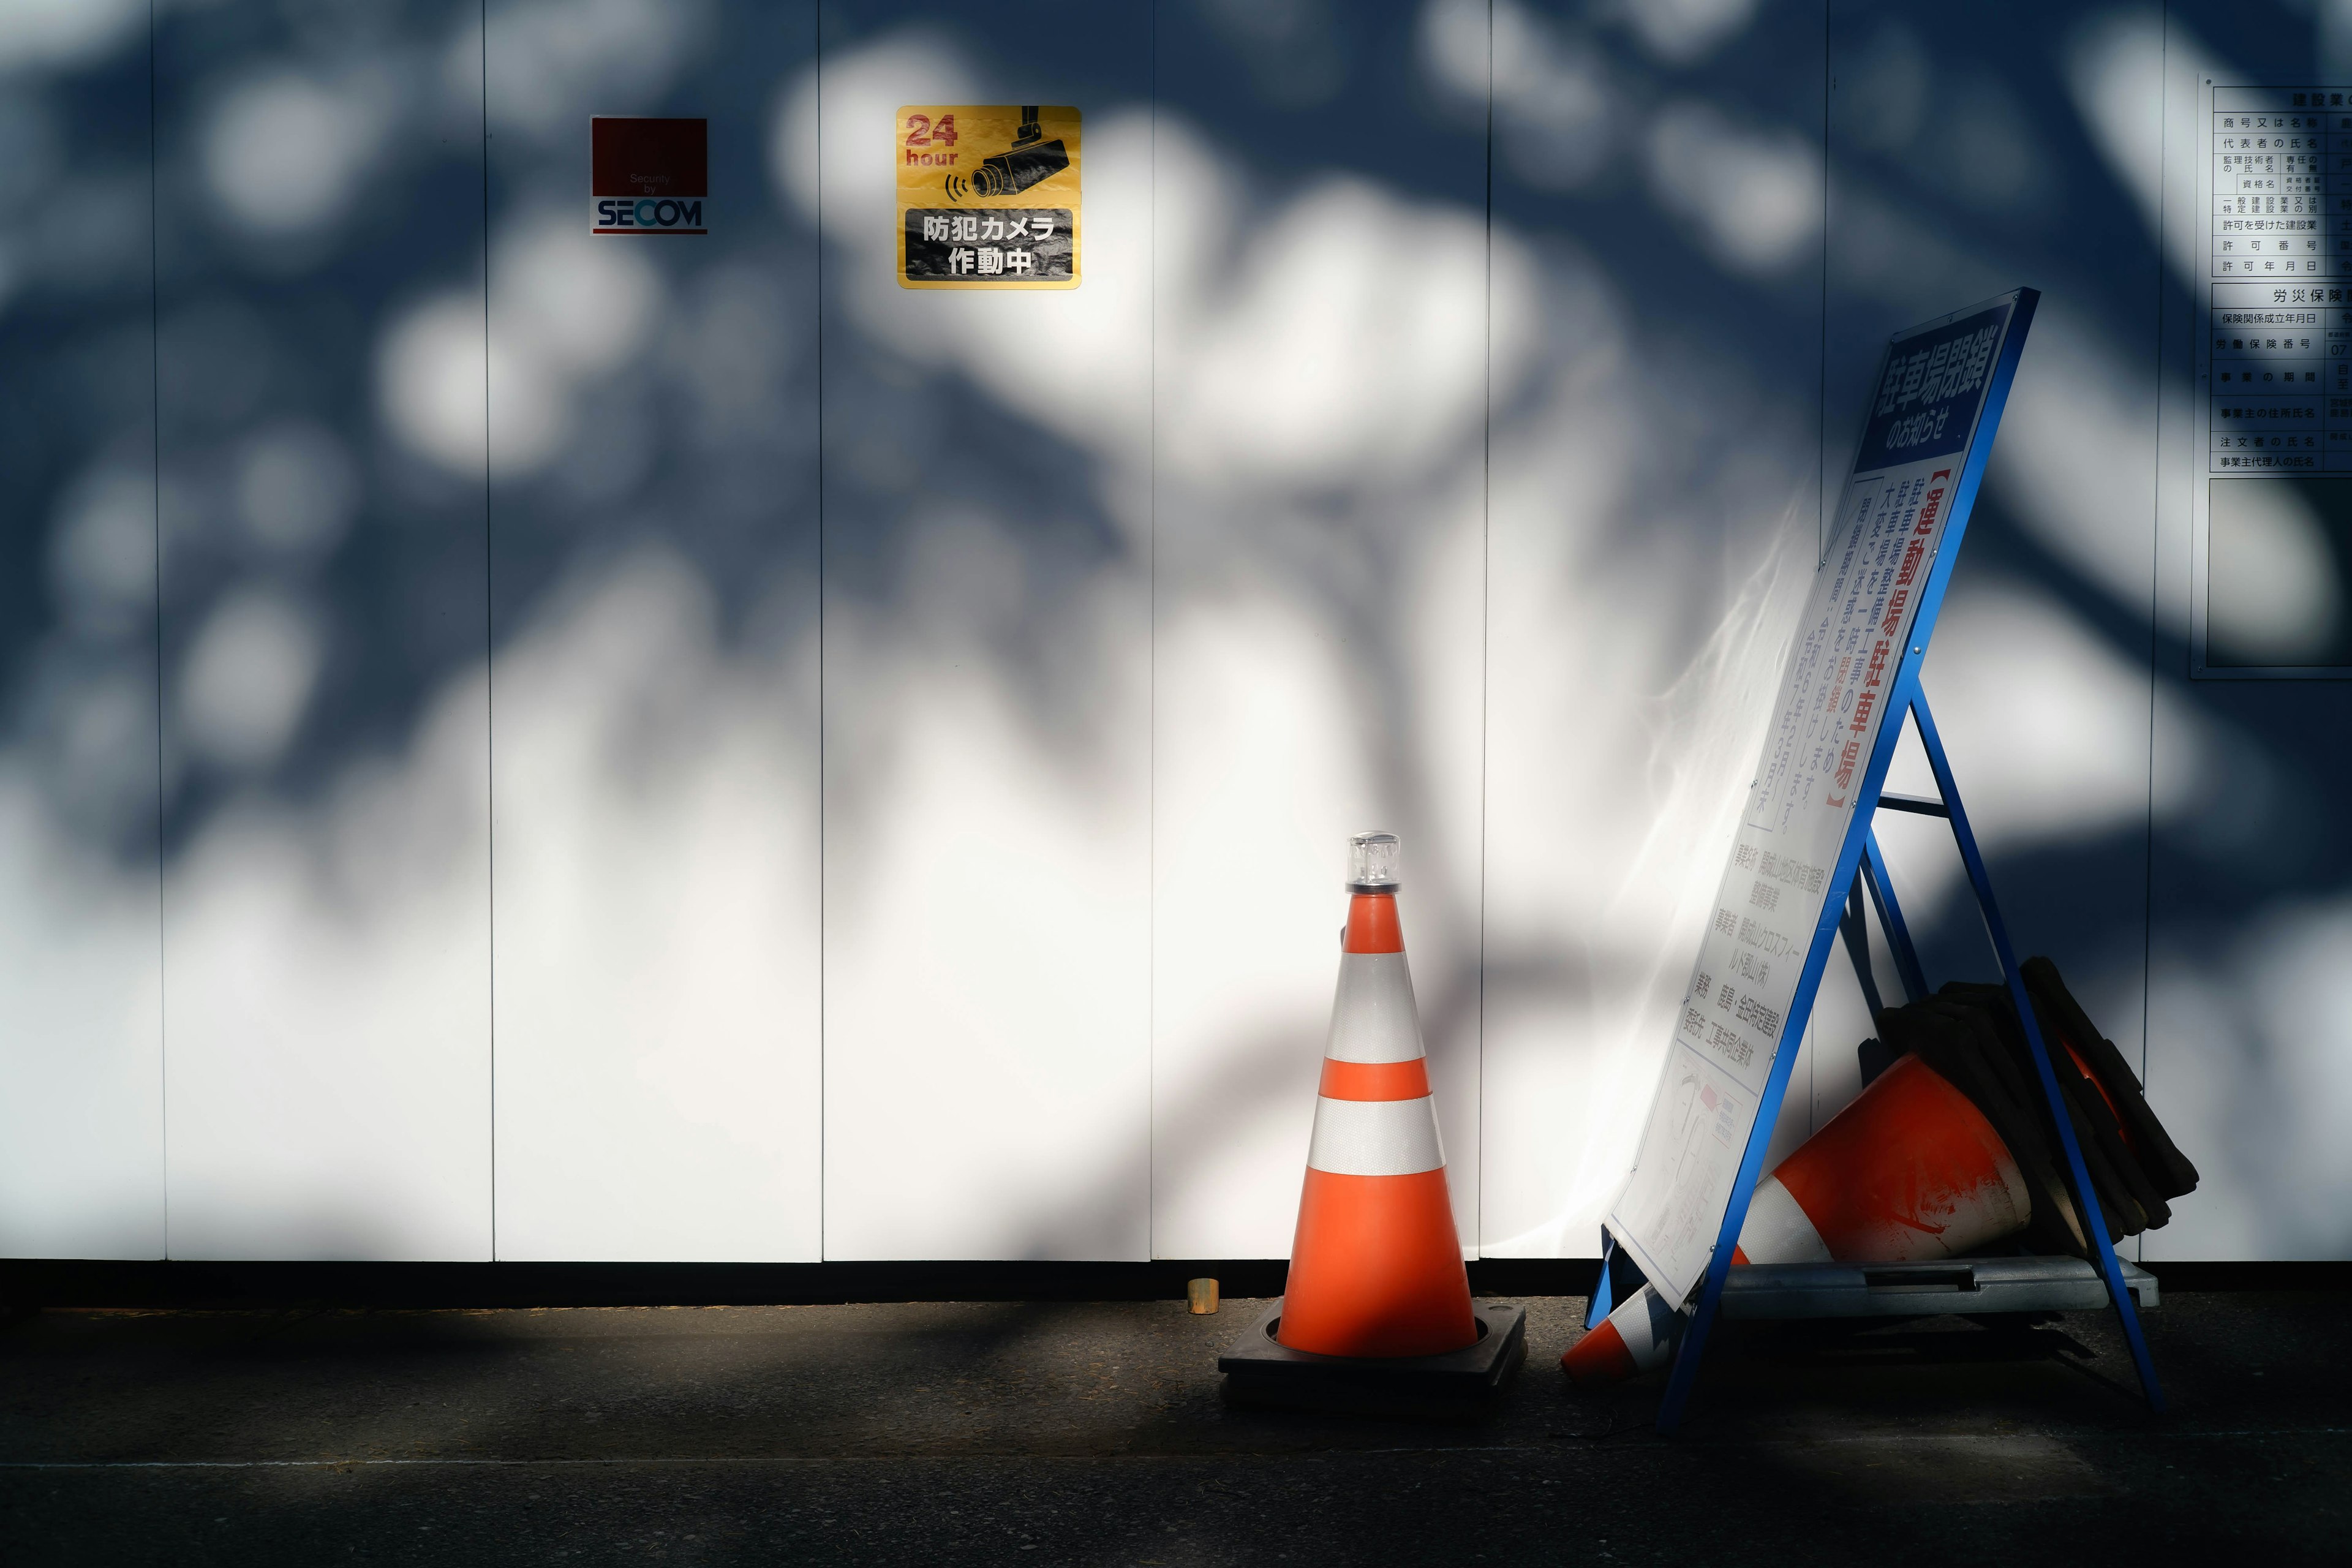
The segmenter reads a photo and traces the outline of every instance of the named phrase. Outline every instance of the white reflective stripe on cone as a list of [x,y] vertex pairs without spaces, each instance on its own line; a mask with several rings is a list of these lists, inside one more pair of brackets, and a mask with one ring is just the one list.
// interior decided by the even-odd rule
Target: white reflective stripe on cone
[[1404,953],[1342,953],[1336,999],[1327,1039],[1326,1057],[1342,1061],[1377,1063],[1413,1060],[1424,1055],[1408,965]]
[[1408,1175],[1442,1168],[1444,1162],[1431,1096],[1395,1100],[1354,1100],[1318,1096],[1307,1165],[1314,1171],[1344,1175]]
[[1663,1364],[1679,1337],[1681,1327],[1677,1315],[1654,1288],[1647,1284],[1610,1315],[1609,1322],[1617,1331],[1637,1370],[1646,1372]]
[[1738,1249],[1748,1264],[1792,1264],[1831,1261],[1832,1254],[1808,1216],[1778,1177],[1768,1175],[1756,1188],[1738,1238]]

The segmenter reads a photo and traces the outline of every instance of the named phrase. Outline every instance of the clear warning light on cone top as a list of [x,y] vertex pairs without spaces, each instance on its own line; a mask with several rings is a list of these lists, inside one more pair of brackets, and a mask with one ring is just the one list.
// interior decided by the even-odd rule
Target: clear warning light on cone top
[[1394,834],[1376,831],[1355,834],[1350,840],[1350,870],[1348,887],[1351,892],[1367,893],[1395,892],[1400,886],[1401,843]]

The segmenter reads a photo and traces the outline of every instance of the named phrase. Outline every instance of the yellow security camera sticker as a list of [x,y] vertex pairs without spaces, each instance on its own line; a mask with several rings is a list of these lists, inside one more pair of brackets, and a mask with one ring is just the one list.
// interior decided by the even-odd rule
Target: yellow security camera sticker
[[906,106],[898,110],[895,134],[900,236],[900,283],[911,289],[1071,289],[1080,283],[1081,149],[1079,110],[1068,106]]

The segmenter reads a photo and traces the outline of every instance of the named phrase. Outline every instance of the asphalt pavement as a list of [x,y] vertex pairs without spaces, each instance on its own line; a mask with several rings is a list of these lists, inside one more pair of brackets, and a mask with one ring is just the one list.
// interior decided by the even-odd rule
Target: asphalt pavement
[[1239,1410],[1223,1401],[1214,1357],[1256,1314],[1248,1300],[1195,1318],[1178,1301],[452,1310],[49,1310],[0,1331],[0,1562],[7,1564],[711,1563],[2149,1563],[2221,1553],[2260,1563],[2344,1562],[2352,1485],[2352,1294],[2174,1292],[2145,1321],[2172,1408],[2157,1418],[2140,1402],[2123,1343],[2103,1313],[2032,1324],[1930,1318],[1874,1327],[1727,1324],[1682,1435],[1655,1434],[1656,1378],[1592,1396],[1570,1391],[1556,1365],[1582,1317],[1578,1298],[1529,1298],[1529,1362],[1490,1416],[1461,1425]]

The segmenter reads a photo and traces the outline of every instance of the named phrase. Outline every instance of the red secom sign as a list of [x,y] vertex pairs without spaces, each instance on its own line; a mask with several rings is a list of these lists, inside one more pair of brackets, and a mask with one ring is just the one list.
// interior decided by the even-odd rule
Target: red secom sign
[[596,116],[592,119],[592,232],[602,235],[704,235],[708,176],[708,123],[706,119]]

